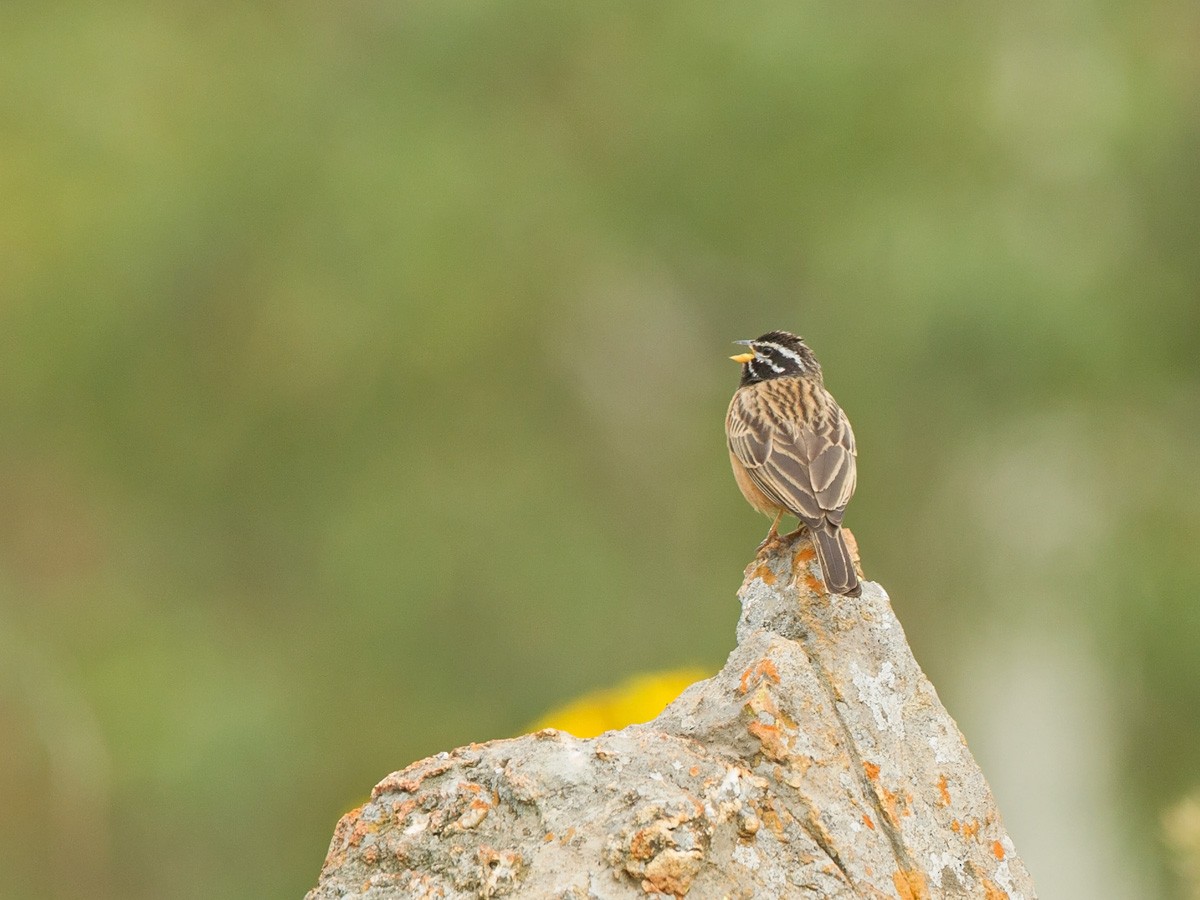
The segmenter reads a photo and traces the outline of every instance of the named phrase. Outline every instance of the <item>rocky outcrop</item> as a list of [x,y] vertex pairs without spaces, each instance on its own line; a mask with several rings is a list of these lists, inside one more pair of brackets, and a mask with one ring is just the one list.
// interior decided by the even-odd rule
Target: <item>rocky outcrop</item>
[[375,787],[371,800],[339,821],[312,900],[340,898],[629,898],[650,896],[704,898],[969,898],[1035,900],[1033,884],[1007,834],[987,784],[957,728],[914,659],[884,589],[867,581],[859,598],[826,595],[811,544],[803,537],[770,545],[746,570],[736,647],[718,675],[692,685],[654,721],[586,740],[552,730],[438,754],[390,775]]

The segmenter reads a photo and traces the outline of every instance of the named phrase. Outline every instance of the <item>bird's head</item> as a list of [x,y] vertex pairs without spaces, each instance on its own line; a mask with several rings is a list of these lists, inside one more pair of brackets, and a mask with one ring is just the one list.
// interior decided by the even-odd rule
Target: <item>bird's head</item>
[[755,339],[734,342],[749,348],[746,352],[729,357],[734,361],[742,364],[742,386],[781,377],[806,375],[820,377],[821,373],[820,366],[812,352],[800,337],[784,331],[771,331]]

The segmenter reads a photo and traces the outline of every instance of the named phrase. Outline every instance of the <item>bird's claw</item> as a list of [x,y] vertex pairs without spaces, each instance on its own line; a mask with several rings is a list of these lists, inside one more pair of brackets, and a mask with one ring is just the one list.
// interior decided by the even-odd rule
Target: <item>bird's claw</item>
[[762,555],[768,551],[773,549],[782,543],[784,539],[776,532],[772,532],[761,542],[756,549],[756,556]]
[[779,538],[780,541],[790,543],[794,542],[798,538],[803,537],[809,530],[807,525],[801,524],[798,528]]

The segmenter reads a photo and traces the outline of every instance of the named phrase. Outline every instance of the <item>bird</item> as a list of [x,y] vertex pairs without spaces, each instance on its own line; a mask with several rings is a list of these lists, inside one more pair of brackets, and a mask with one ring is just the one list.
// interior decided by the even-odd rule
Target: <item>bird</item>
[[772,331],[752,340],[734,342],[749,349],[730,358],[742,366],[740,384],[733,395],[726,418],[726,434],[735,480],[744,497],[756,511],[775,517],[763,547],[778,539],[778,525],[785,512],[796,517],[801,523],[794,535],[807,528],[811,535],[827,589],[837,595],[858,596],[862,589],[842,531],[843,515],[856,487],[856,443],[848,417],[824,386],[822,369],[812,351],[799,336],[783,331]]

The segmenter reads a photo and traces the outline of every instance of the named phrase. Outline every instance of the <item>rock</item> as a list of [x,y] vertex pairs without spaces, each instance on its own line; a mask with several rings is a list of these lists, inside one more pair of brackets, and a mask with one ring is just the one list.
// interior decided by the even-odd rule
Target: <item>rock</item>
[[691,686],[654,721],[584,740],[553,730],[470,746],[420,761],[378,783],[369,802],[341,818],[311,900],[342,898],[631,898],[647,896],[705,898],[969,898],[1035,900],[1034,886],[1004,828],[992,795],[954,722],[915,661],[884,590],[867,581],[859,598],[827,595],[808,539],[801,537],[769,546],[746,570],[736,648],[719,674]]

